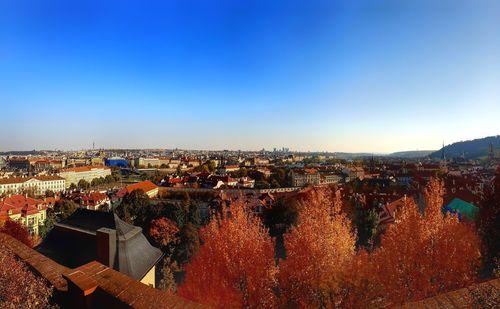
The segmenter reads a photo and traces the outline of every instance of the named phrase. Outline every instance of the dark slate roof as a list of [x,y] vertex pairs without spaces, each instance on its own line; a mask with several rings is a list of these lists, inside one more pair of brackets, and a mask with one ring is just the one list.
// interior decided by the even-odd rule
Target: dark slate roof
[[136,226],[131,225],[121,220],[116,214],[94,211],[83,209],[78,209],[75,213],[62,222],[56,224],[42,244],[36,248],[36,250],[63,265],[71,268],[75,268],[92,261],[97,260],[96,249],[96,231],[101,228],[106,228],[116,230],[117,236],[117,255],[115,259],[115,269],[137,280],[142,279],[147,272],[158,262],[162,255],[161,251],[151,245],[143,234],[141,228]]

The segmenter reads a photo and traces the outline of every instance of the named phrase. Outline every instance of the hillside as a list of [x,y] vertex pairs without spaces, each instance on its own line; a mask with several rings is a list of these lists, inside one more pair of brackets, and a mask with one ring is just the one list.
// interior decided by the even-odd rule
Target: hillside
[[395,152],[388,155],[387,154],[388,157],[399,158],[420,158],[425,157],[429,155],[434,152],[436,151],[434,150],[417,150],[415,151],[405,151]]
[[[493,146],[494,150],[497,155],[500,148],[500,135],[477,139],[457,142],[444,147],[445,154],[447,158],[451,158],[462,157],[464,154],[466,159],[477,159],[488,156],[490,142]],[[441,156],[442,149],[441,149],[430,154],[430,158],[440,158]]]

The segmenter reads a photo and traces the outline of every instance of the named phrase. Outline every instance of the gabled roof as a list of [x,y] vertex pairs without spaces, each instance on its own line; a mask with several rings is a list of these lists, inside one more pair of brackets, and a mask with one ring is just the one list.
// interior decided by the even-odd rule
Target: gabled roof
[[70,172],[87,172],[96,169],[106,170],[110,170],[110,168],[105,166],[99,166],[89,165],[91,166],[87,166],[68,168],[63,169],[59,172],[63,173]]
[[13,195],[0,201],[0,213],[3,215],[8,215],[9,211],[13,214],[23,213],[24,215],[28,215],[36,213],[39,211],[38,206],[45,203],[43,201],[24,196],[25,195]]
[[445,209],[453,213],[458,213],[461,215],[465,216],[470,220],[474,219],[478,212],[479,212],[479,208],[470,203],[469,203],[458,198],[454,198],[450,203],[445,206]]
[[130,193],[135,190],[140,189],[141,189],[146,193],[159,187],[155,185],[155,184],[148,180],[146,181],[144,181],[133,184],[126,187],[127,192]]

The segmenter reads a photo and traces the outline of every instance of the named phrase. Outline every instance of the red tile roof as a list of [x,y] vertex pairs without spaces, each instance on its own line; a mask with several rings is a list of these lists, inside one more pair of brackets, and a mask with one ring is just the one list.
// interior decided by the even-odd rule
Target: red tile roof
[[0,201],[0,215],[8,215],[9,211],[13,214],[17,214],[22,213],[26,215],[33,214],[38,212],[38,206],[45,203],[41,200],[34,199],[23,195],[13,195]]
[[32,179],[36,179],[42,181],[43,181],[64,180],[65,179],[59,176],[31,176],[29,177],[16,177],[4,178],[0,179],[0,184],[6,184],[23,183],[27,181]]
[[70,168],[62,169],[61,172],[87,172],[92,170],[93,169],[105,169],[109,170],[110,168],[105,166],[89,165],[91,166],[86,166]]

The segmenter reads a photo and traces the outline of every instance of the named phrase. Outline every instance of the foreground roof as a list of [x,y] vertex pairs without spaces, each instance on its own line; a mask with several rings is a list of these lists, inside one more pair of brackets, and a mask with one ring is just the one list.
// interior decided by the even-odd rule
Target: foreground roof
[[152,246],[143,234],[141,228],[127,223],[120,219],[116,214],[82,209],[78,209],[75,213],[62,222],[56,224],[54,228],[49,234],[46,239],[36,250],[65,266],[75,268],[92,261],[97,260],[96,243],[96,232],[101,228],[105,228],[116,230],[117,238],[117,255],[114,262],[114,268],[119,271],[137,280],[142,279],[147,272],[158,262],[162,255],[160,250]]

